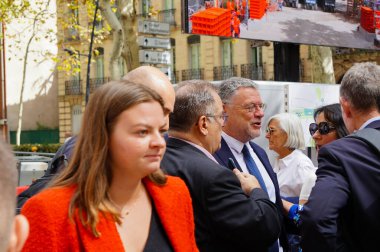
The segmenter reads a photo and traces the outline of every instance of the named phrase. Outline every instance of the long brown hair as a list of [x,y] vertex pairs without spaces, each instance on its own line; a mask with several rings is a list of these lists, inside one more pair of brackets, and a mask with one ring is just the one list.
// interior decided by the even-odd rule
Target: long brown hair
[[[112,171],[109,166],[109,136],[118,117],[122,112],[135,105],[142,103],[156,101],[163,107],[163,100],[156,92],[143,85],[137,84],[123,80],[108,83],[97,89],[92,96],[85,110],[82,125],[74,151],[73,156],[67,168],[52,182],[51,186],[61,187],[64,186],[78,186],[69,205],[69,216],[72,220],[75,211],[78,210],[79,216],[83,225],[88,227],[97,238],[100,235],[96,228],[99,213],[109,212],[117,223],[121,223],[120,215],[113,205],[110,201],[107,193],[112,179]],[[162,171],[160,170],[148,176],[152,181],[158,185],[162,185],[166,183],[166,178]]]

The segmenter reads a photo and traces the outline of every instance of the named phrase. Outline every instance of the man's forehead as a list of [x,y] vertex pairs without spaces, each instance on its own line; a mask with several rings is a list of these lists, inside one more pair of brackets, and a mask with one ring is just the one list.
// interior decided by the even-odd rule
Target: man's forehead
[[261,100],[261,98],[260,94],[257,89],[248,87],[242,87],[238,89],[237,89],[232,99],[241,100],[241,99],[248,100],[250,99],[255,100]]

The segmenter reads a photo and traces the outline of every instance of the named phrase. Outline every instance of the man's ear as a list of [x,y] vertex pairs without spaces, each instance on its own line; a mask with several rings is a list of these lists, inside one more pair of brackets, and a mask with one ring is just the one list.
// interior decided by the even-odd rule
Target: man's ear
[[202,115],[204,116],[200,116],[197,123],[198,129],[200,133],[201,134],[205,136],[209,133],[208,132],[209,123],[206,116]]
[[346,117],[346,118],[350,118],[352,117],[352,113],[351,106],[348,100],[347,100],[342,97],[340,98],[340,102],[342,110],[342,115]]
[[14,217],[13,226],[11,232],[9,244],[7,252],[16,252],[21,251],[26,241],[29,234],[29,224],[25,216],[21,215],[18,215]]

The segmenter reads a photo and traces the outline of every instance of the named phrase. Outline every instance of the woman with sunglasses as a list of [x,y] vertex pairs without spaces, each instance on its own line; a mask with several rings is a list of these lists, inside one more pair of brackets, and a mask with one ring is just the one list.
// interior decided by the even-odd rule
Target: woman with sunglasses
[[[309,126],[309,131],[311,135],[315,142],[317,153],[321,147],[338,139],[347,136],[349,133],[344,123],[342,115],[341,107],[339,103],[335,103],[317,108],[314,112],[314,117],[315,123],[311,123]],[[284,207],[288,212],[288,217],[292,220],[298,225],[299,217],[298,211],[302,211],[302,205],[306,203],[311,191],[315,184],[316,178],[315,172],[312,174],[308,175],[303,186],[301,190],[299,201],[299,205],[294,204],[294,205],[289,202],[284,202]]]
[[329,143],[340,138],[347,136],[349,133],[344,123],[342,115],[341,108],[340,104],[336,103],[334,104],[328,105],[317,108],[314,113],[314,117],[315,123],[311,123],[309,127],[309,131],[315,142],[317,151],[324,145]]
[[[311,123],[309,126],[309,131],[311,135],[315,142],[317,153],[322,146],[343,137],[347,136],[349,133],[344,123],[342,115],[341,108],[340,104],[336,103],[334,104],[328,105],[317,108],[314,113],[314,117],[315,123]],[[316,175],[314,174],[308,177],[301,191],[300,200],[300,204],[306,203],[316,179]]]

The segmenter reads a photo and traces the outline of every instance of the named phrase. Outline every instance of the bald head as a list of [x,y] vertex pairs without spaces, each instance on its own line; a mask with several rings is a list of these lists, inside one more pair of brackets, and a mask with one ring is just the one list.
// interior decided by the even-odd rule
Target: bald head
[[141,66],[126,74],[123,78],[124,79],[135,83],[140,84],[147,86],[155,91],[163,98],[165,110],[165,115],[168,116],[170,112],[172,112],[174,107],[175,97],[175,92],[173,87],[168,77],[162,72],[157,68],[149,66]]

